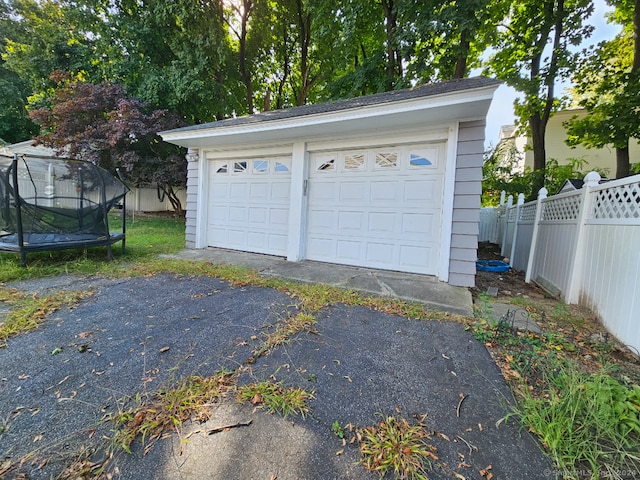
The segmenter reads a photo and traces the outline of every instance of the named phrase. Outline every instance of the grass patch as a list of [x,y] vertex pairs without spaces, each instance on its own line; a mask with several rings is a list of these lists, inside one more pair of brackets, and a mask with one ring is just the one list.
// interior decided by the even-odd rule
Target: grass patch
[[153,445],[165,432],[180,429],[183,422],[189,419],[195,419],[199,421],[207,421],[210,416],[209,406],[217,401],[234,388],[233,373],[228,371],[220,371],[209,377],[189,376],[176,385],[167,387],[148,397],[139,397],[135,398],[136,405],[126,410],[122,410],[115,414],[110,415],[105,419],[115,421],[115,431],[113,441],[115,446],[131,454],[130,445],[139,436],[145,445],[145,455]]
[[6,287],[0,286],[0,300],[11,305],[12,309],[0,324],[0,347],[6,346],[6,342],[9,338],[19,334],[37,329],[40,324],[51,314],[62,307],[76,304],[81,300],[91,294],[90,293],[77,291],[67,292],[60,292],[44,297],[39,297],[36,295],[23,295],[14,290],[7,289]]
[[431,468],[431,460],[438,460],[436,448],[426,442],[430,437],[421,425],[410,425],[406,419],[388,416],[375,426],[365,428],[359,431],[357,436],[360,442],[360,451],[363,464],[367,469],[378,472],[382,477],[393,471],[395,478],[414,479],[427,479],[427,468]]
[[277,413],[282,414],[285,418],[290,415],[299,415],[304,417],[310,410],[307,404],[308,400],[314,398],[313,393],[300,388],[286,387],[280,382],[263,381],[258,383],[253,383],[239,387],[238,394],[238,401],[243,402],[249,401],[255,405],[263,406],[271,413]]

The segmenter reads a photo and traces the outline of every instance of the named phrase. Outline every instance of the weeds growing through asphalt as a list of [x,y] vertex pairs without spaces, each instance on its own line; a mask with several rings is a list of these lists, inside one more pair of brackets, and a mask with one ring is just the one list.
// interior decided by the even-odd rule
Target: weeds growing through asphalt
[[316,324],[316,318],[312,315],[305,313],[301,313],[287,318],[283,321],[278,323],[274,331],[265,333],[263,342],[253,351],[253,356],[250,360],[252,361],[279,346],[288,343],[295,334],[304,331],[314,331],[312,326]]
[[310,410],[307,404],[308,401],[313,398],[313,393],[300,388],[290,387],[286,387],[280,382],[262,381],[264,382],[254,383],[238,387],[238,400],[242,402],[249,401],[253,404],[259,406],[264,406],[269,412],[282,414],[285,418],[291,415],[299,415],[304,418]]
[[184,421],[191,419],[202,421],[208,420],[210,413],[209,407],[234,388],[233,383],[233,373],[228,371],[220,371],[209,377],[190,376],[173,386],[169,386],[161,389],[156,393],[146,397],[136,396],[134,406],[111,415],[106,418],[115,422],[114,445],[121,448],[131,454],[130,445],[139,436],[145,445],[145,454],[151,446],[168,431],[179,429]]
[[387,473],[393,473],[398,478],[423,480],[427,478],[427,468],[431,468],[431,460],[438,460],[436,448],[426,442],[430,438],[422,425],[410,425],[406,419],[387,416],[375,426],[365,428],[359,431],[357,435],[360,442],[360,451],[362,458],[362,462],[367,469],[378,472],[383,478]]

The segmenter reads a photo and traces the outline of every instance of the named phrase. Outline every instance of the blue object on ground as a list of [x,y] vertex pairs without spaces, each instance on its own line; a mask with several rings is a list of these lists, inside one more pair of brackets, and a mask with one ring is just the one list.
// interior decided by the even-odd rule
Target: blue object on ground
[[476,265],[478,270],[493,272],[507,272],[511,268],[509,264],[499,260],[477,260]]

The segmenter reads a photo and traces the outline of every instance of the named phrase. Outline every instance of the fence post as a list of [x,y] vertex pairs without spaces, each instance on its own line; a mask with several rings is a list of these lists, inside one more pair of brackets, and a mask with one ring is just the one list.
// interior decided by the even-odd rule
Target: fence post
[[509,211],[512,207],[513,203],[513,196],[509,195],[506,206],[502,224],[503,226],[502,238],[501,247],[501,256],[505,256],[506,252],[505,251],[506,241],[508,234],[508,227]]
[[571,304],[578,302],[582,280],[582,275],[585,257],[584,251],[585,247],[585,225],[588,218],[591,205],[592,196],[591,189],[599,185],[601,177],[597,172],[592,171],[585,176],[581,201],[580,209],[577,220],[577,225],[576,238],[574,246],[574,255],[573,260],[569,274],[569,281],[565,298],[565,302]]
[[520,221],[520,213],[521,207],[524,203],[525,198],[523,193],[520,193],[518,196],[516,211],[514,230],[510,255],[509,259],[510,259],[509,263],[513,266],[513,261],[515,257],[518,232],[518,229]]
[[530,284],[532,273],[536,250],[539,225],[541,220],[542,212],[542,201],[547,198],[548,192],[544,187],[539,190],[538,195],[532,237],[532,241],[528,259],[525,277],[525,282]]

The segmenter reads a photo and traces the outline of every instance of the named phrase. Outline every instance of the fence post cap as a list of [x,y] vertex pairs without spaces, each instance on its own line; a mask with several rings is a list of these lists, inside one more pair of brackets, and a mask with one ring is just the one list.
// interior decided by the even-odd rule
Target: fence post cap
[[517,203],[519,205],[521,205],[525,203],[525,197],[524,193],[519,193]]
[[593,171],[587,174],[584,178],[584,185],[588,187],[594,187],[598,185],[601,179],[600,173]]
[[547,198],[548,194],[548,190],[544,187],[543,187],[539,190],[538,194],[538,198],[541,199]]

